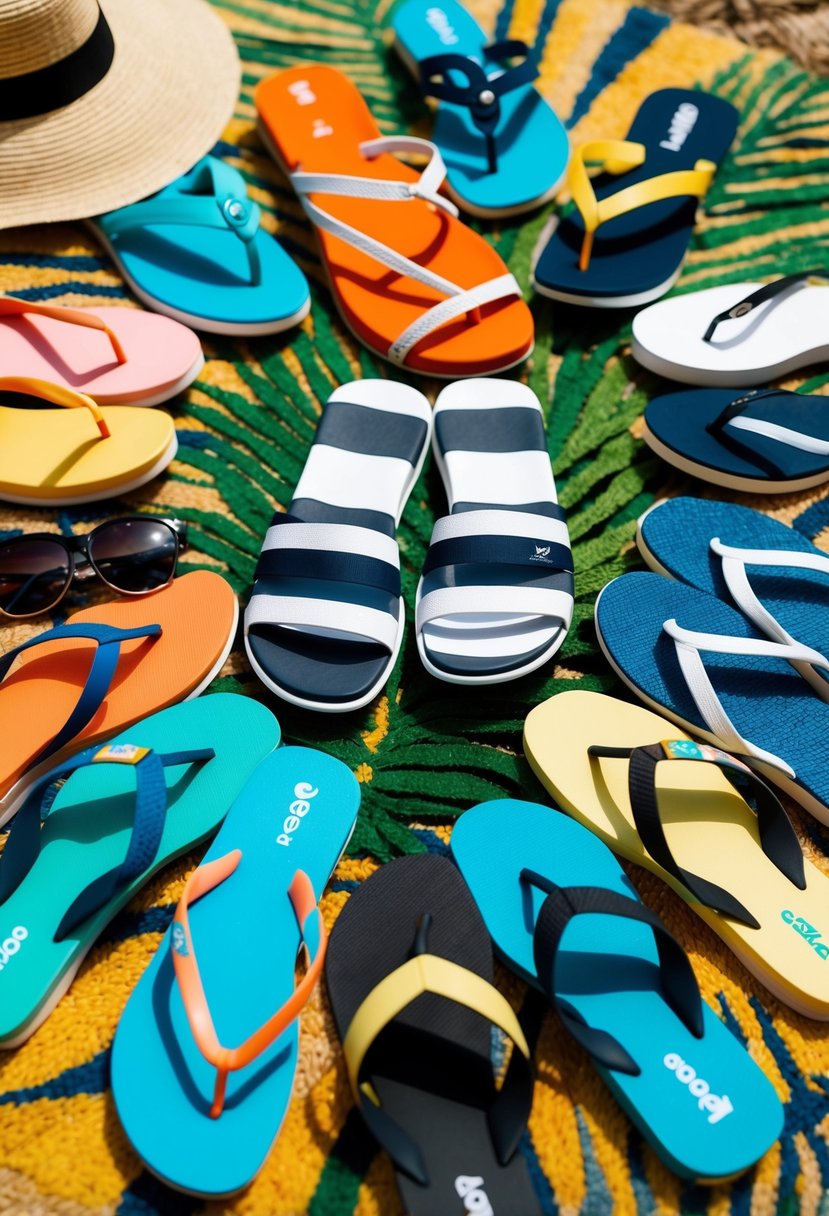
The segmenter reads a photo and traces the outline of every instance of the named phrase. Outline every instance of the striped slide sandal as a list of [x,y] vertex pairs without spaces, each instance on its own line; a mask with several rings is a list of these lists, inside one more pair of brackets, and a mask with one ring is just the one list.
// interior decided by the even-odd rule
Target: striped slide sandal
[[328,400],[302,474],[287,512],[277,512],[265,537],[251,599],[245,615],[245,647],[254,672],[270,690],[296,706],[328,712],[343,712],[364,707],[379,693],[391,673],[402,643],[405,613],[401,595],[399,553],[395,533],[402,511],[423,466],[431,425],[431,410],[427,399],[415,389],[389,380],[359,380],[337,388]]
[[558,505],[539,400],[528,386],[508,380],[480,379],[451,385],[442,391],[435,405],[433,447],[448,499],[448,514],[436,522],[417,594],[416,616],[417,644],[423,665],[433,676],[452,683],[469,685],[510,681],[538,668],[554,655],[566,637],[573,613],[573,562],[563,509]]

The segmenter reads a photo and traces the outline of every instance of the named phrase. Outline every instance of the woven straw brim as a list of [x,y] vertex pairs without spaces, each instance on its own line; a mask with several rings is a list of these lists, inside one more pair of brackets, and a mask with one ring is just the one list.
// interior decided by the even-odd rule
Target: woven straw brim
[[233,113],[240,83],[240,64],[230,32],[216,12],[203,0],[100,0],[115,41],[114,60],[105,78],[79,101],[46,115],[0,124],[0,227],[89,217],[131,203],[157,191],[183,173],[212,148]]

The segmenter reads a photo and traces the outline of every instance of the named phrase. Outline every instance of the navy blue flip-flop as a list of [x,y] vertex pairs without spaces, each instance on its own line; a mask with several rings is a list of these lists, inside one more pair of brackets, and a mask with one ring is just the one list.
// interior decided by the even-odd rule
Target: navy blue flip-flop
[[829,481],[829,404],[826,399],[780,389],[698,388],[669,393],[652,400],[645,411],[644,441],[666,462],[705,481],[736,490],[759,493],[777,493],[804,490]]
[[798,643],[784,643],[763,638],[743,615],[707,593],[652,573],[634,572],[615,579],[604,588],[596,603],[596,628],[601,647],[614,670],[644,703],[718,748],[737,754],[824,822],[829,823],[829,709],[802,677],[801,671],[810,664],[828,670],[829,664],[818,652]]
[[[575,204],[560,220],[553,219],[554,230],[546,229],[541,238],[543,246],[533,269],[537,292],[555,299],[595,307],[626,307],[648,303],[666,293],[679,275],[694,227],[696,208],[736,135],[739,113],[730,103],[704,92],[673,88],[656,91],[644,100],[625,141],[609,140],[589,142],[574,152],[568,177]],[[591,183],[586,177],[586,164],[600,163],[605,171]],[[594,232],[591,248],[587,230]]]
[[[663,503],[647,512],[638,522],[637,545],[651,569],[697,588],[738,609],[765,635],[781,643],[794,640],[829,655],[829,622],[825,613],[829,597],[829,557],[796,530],[779,521],[747,507],[682,496]],[[829,685],[823,673],[810,667],[803,672],[820,694],[829,700]]]

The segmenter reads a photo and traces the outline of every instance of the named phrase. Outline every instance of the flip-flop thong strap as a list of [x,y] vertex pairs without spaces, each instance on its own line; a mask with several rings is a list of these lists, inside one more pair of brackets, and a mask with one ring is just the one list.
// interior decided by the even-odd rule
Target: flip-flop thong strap
[[[514,1152],[529,1113],[533,1080],[529,1047],[518,1019],[506,999],[483,977],[450,960],[417,948],[407,961],[383,978],[366,996],[354,1014],[344,1038],[343,1049],[353,1094],[371,1131],[390,1154],[399,1168],[424,1185],[428,1180],[421,1154],[416,1145],[384,1111],[370,1083],[361,1083],[361,1070],[370,1048],[384,1030],[421,995],[430,993],[469,1009],[500,1029],[515,1045],[508,1073],[489,1113],[488,1122],[499,1157],[504,1163]],[[431,918],[423,917],[426,929]]]
[[201,1055],[218,1071],[209,1116],[217,1119],[223,1111],[228,1075],[249,1065],[271,1046],[298,1017],[310,998],[321,974],[326,948],[327,939],[312,882],[302,870],[297,870],[287,893],[293,908],[308,959],[308,965],[305,975],[284,1005],[237,1047],[229,1048],[222,1045],[218,1037],[201,977],[189,923],[189,906],[232,876],[242,859],[242,851],[237,849],[216,860],[200,865],[189,878],[175,913],[170,940],[174,970],[192,1035]]
[[162,629],[159,624],[150,624],[131,629],[122,629],[107,625],[90,623],[86,624],[66,624],[39,634],[0,657],[0,683],[6,678],[16,658],[23,652],[46,643],[78,639],[93,641],[96,645],[88,675],[75,706],[64,724],[30,761],[31,766],[48,758],[77,736],[89,723],[100,708],[110,688],[119,661],[121,643],[136,639],[152,639],[161,635]]
[[576,149],[571,158],[568,181],[573,200],[583,219],[585,230],[578,268],[583,271],[588,269],[595,231],[609,221],[653,202],[682,197],[704,198],[716,173],[716,164],[706,159],[698,160],[693,169],[676,170],[645,179],[598,200],[586,167],[588,163],[599,163],[603,171],[614,175],[629,171],[643,165],[646,153],[644,145],[630,141],[612,140],[599,140],[589,142]]
[[762,304],[780,295],[793,287],[804,284],[811,278],[829,279],[829,269],[813,269],[782,277],[762,286],[713,318],[703,336],[704,341],[711,342],[720,324],[729,319],[735,319],[746,315]]
[[589,1026],[575,1008],[556,992],[555,974],[557,962],[567,928],[575,917],[591,914],[610,915],[647,924],[652,929],[658,953],[660,986],[665,1000],[692,1034],[699,1039],[703,1034],[702,999],[688,956],[657,915],[638,900],[602,887],[584,886],[561,887],[538,872],[525,868],[520,874],[526,893],[534,886],[547,894],[536,919],[533,940],[534,962],[539,983],[575,1038],[603,1067],[631,1075],[638,1075],[641,1069],[618,1040],[608,1032]]
[[11,392],[37,397],[48,403],[68,408],[80,408],[88,410],[98,429],[100,438],[110,438],[110,431],[101,409],[91,397],[68,387],[33,377],[1,376],[0,381],[0,392]]
[[168,800],[164,769],[180,765],[205,762],[214,756],[214,749],[198,749],[162,754],[138,745],[120,743],[90,748],[49,772],[33,784],[13,821],[0,861],[0,905],[20,886],[39,856],[42,840],[41,821],[43,812],[55,783],[86,767],[101,763],[125,765],[133,768],[136,784],[133,826],[124,859],[119,865],[89,883],[72,902],[56,930],[54,941],[61,941],[78,925],[110,902],[117,893],[150,867],[156,857],[163,833]]
[[689,740],[667,740],[650,745],[633,748],[622,748],[593,745],[587,749],[592,758],[628,758],[628,781],[630,802],[636,828],[647,852],[661,867],[684,884],[700,903],[753,928],[761,925],[744,905],[725,889],[681,867],[672,853],[664,831],[656,782],[656,768],[662,761],[688,761],[712,763],[718,767],[757,816],[761,847],[773,864],[801,890],[805,888],[803,856],[796,834],[782,805],[770,787],[746,765],[721,750]]
[[105,333],[111,344],[117,363],[122,364],[127,362],[127,356],[116,333],[103,321],[90,310],[51,305],[36,301],[29,301],[10,296],[0,296],[0,318],[4,316],[22,316],[31,315],[42,316],[69,324],[97,330]]

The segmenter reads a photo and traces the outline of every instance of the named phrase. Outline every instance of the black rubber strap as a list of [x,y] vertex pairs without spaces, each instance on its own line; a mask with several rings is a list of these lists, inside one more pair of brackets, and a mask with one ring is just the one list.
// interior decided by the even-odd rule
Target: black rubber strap
[[548,893],[536,920],[533,941],[534,962],[540,984],[572,1035],[603,1068],[637,1076],[641,1070],[621,1043],[607,1032],[590,1026],[572,1005],[558,996],[555,989],[556,963],[566,929],[575,916],[587,914],[613,915],[647,924],[653,931],[659,958],[659,975],[662,994],[666,1002],[695,1037],[703,1036],[703,1013],[700,992],[688,956],[657,915],[637,900],[605,888],[584,886],[562,888],[535,871],[525,869],[521,873],[521,881]]
[[673,856],[664,833],[656,784],[656,766],[665,759],[714,763],[757,815],[761,846],[776,868],[801,890],[806,887],[802,850],[788,816],[775,794],[760,777],[738,761],[715,748],[702,748],[689,740],[662,742],[632,749],[593,746],[588,749],[588,754],[596,757],[629,758],[628,780],[630,801],[636,828],[648,853],[665,870],[684,884],[700,903],[754,929],[761,925],[741,902],[723,888],[681,867]]
[[736,455],[772,477],[785,477],[787,473],[772,459],[758,453],[750,444],[739,439],[733,429],[728,431],[728,425],[733,419],[742,415],[750,405],[761,399],[780,395],[781,389],[765,389],[763,390],[750,390],[727,404],[720,414],[706,426],[705,430]]
[[88,39],[65,57],[42,68],[15,76],[0,78],[0,122],[10,122],[45,114],[70,104],[86,94],[104,78],[112,64],[115,48],[112,34],[103,12],[99,11],[98,21]]
[[714,317],[703,336],[703,341],[711,342],[718,327],[723,321],[744,316],[763,303],[776,297],[790,288],[813,277],[829,278],[829,271],[822,269],[804,271],[786,276],[764,285],[728,309]]

